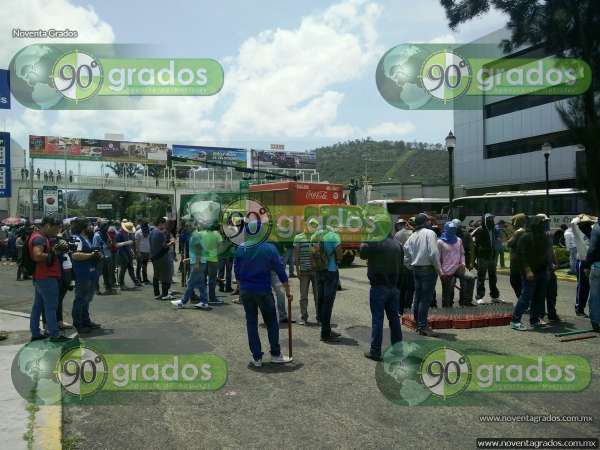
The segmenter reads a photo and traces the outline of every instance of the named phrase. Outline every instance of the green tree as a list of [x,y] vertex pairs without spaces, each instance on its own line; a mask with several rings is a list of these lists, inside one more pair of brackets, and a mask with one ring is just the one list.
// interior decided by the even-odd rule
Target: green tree
[[142,175],[144,173],[144,169],[142,165],[138,164],[125,163],[117,162],[112,162],[106,165],[106,166],[114,172],[117,176],[122,177],[125,175],[130,178],[134,177],[138,175]]
[[[508,53],[522,46],[543,46],[547,53],[562,57],[578,58],[584,60],[591,68],[593,74],[600,74],[600,0],[440,0],[441,5],[445,8],[451,30],[459,25],[486,13],[493,7],[509,16],[507,26],[511,33],[511,37],[503,42],[504,51]],[[597,212],[600,212],[600,179],[595,172],[600,166],[600,122],[598,112],[600,108],[600,98],[597,94],[600,89],[600,79],[597,75],[592,78],[592,86],[587,92],[580,96],[570,99],[567,106],[559,106],[558,111],[564,123],[581,145],[585,146],[586,166],[586,176],[578,180],[587,188],[589,196]]]

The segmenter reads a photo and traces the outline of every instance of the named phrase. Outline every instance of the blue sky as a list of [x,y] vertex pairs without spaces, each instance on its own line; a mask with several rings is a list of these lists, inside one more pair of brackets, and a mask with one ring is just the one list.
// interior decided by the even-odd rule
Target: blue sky
[[159,45],[160,56],[185,57],[213,57],[225,67],[225,88],[217,96],[209,98],[172,98],[151,99],[152,111],[115,112],[31,111],[15,105],[12,111],[1,113],[7,128],[23,146],[28,134],[58,134],[66,136],[101,138],[107,133],[121,133],[128,139],[170,143],[265,148],[271,143],[281,143],[291,150],[302,150],[354,138],[394,139],[441,142],[452,125],[452,113],[447,111],[404,111],[391,107],[379,96],[374,79],[375,67],[381,55],[392,46],[407,42],[467,42],[502,27],[507,20],[494,11],[451,34],[438,0],[353,0],[323,1],[261,0],[253,2],[228,0],[220,2],[181,0],[164,1],[72,0],[4,0],[0,16],[1,38],[0,66],[7,67],[11,57],[19,48],[37,41],[11,38],[12,28],[67,28],[79,30],[81,42],[153,43]]

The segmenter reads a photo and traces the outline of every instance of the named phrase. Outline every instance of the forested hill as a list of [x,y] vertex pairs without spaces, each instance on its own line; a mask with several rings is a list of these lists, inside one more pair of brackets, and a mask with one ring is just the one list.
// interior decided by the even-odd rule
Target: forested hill
[[340,183],[348,183],[351,178],[362,178],[365,174],[365,168],[371,182],[393,182],[433,184],[441,184],[448,183],[448,154],[440,144],[435,145],[423,143],[398,141],[375,141],[368,139],[345,142],[326,147],[316,148],[317,166],[321,180]]

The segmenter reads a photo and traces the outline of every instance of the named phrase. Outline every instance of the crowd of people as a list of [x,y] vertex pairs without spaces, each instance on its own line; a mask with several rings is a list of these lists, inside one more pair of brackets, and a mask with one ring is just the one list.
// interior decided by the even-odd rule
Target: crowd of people
[[[175,222],[161,216],[151,223],[147,220],[90,223],[87,218],[77,218],[67,226],[53,217],[45,217],[39,226],[23,225],[14,232],[22,250],[18,254],[18,279],[33,278],[35,294],[31,317],[32,340],[45,339],[62,342],[69,339],[61,332],[70,327],[63,320],[62,302],[67,292],[74,290],[72,322],[79,335],[89,333],[102,326],[90,318],[90,305],[96,295],[115,295],[152,284],[156,301],[170,301],[178,310],[189,305],[203,311],[223,302],[216,294],[217,289],[239,297],[232,300],[244,306],[252,365],[261,366],[263,355],[258,328],[259,310],[267,330],[272,362],[285,363],[292,359],[282,354],[279,343],[279,325],[287,322],[286,300],[293,300],[288,278],[298,278],[300,295],[298,325],[309,325],[310,287],[314,302],[314,321],[320,328],[320,340],[327,343],[339,341],[342,337],[331,328],[331,320],[339,283],[338,267],[343,257],[339,229],[321,226],[317,219],[307,220],[302,231],[287,244],[268,241],[254,242],[251,238],[236,247],[216,224],[188,223],[177,229]],[[512,218],[511,233],[498,226],[493,215],[485,213],[480,222],[464,227],[458,218],[438,226],[423,212],[408,220],[400,219],[385,239],[361,244],[359,256],[367,261],[367,274],[370,284],[369,302],[372,319],[371,347],[365,356],[376,361],[381,360],[384,315],[389,321],[392,344],[402,341],[400,317],[407,308],[412,311],[418,335],[436,337],[428,322],[429,308],[438,307],[436,285],[439,277],[441,285],[441,308],[454,307],[455,288],[459,290],[458,306],[465,308],[476,307],[489,303],[510,301],[501,298],[497,285],[497,266],[505,245],[510,253],[510,280],[516,299],[510,328],[520,331],[529,329],[521,320],[527,311],[531,328],[536,329],[561,320],[556,311],[557,281],[555,271],[558,266],[549,218],[542,214],[531,216],[517,214]],[[574,219],[563,235],[566,242],[573,233],[578,284],[574,308],[577,316],[586,316],[587,304],[593,328],[599,332],[600,316],[600,226],[595,218],[582,214]],[[183,293],[171,290],[176,273],[176,260],[181,274]],[[389,218],[374,217],[374,225],[385,231]],[[499,232],[503,232],[502,247],[497,245]],[[39,330],[40,317],[45,329]],[[486,299],[486,281],[490,295]]]

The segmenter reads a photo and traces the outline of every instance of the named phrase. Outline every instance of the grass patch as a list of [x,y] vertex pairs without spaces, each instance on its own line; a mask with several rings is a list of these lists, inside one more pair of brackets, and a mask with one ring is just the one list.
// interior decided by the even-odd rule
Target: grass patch
[[81,443],[81,438],[77,435],[71,435],[63,437],[61,441],[63,450],[75,450],[79,448]]
[[39,408],[36,404],[29,403],[25,410],[28,412],[27,427],[27,432],[23,435],[23,439],[27,442],[27,446],[28,450],[32,450],[33,448],[34,436],[34,432],[35,416]]

